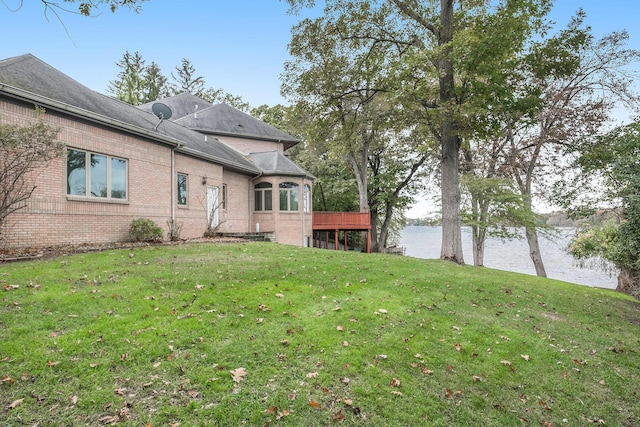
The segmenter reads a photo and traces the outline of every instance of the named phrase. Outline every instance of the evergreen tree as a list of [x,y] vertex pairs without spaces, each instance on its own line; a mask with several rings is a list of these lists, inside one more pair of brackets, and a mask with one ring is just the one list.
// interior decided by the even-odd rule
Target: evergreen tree
[[181,93],[190,93],[197,96],[202,97],[205,91],[205,82],[204,77],[200,76],[195,77],[195,68],[187,58],[183,58],[180,66],[176,68],[176,73],[171,73],[174,82],[171,86],[172,95],[177,95]]

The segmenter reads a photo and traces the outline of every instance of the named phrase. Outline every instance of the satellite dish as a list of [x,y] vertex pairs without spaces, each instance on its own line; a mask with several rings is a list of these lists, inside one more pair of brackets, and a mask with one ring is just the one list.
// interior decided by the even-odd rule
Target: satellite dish
[[172,115],[172,112],[170,108],[166,105],[162,103],[158,102],[157,102],[152,105],[152,111],[158,118],[162,120],[165,119],[170,119]]

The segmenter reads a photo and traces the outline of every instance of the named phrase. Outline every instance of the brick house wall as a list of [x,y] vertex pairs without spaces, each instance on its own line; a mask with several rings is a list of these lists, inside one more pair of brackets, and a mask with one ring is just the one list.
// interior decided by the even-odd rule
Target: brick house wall
[[253,211],[253,185],[250,177],[228,170],[223,170],[223,183],[226,187],[227,204],[221,211],[219,231],[224,233],[243,232],[251,232],[256,231],[251,228],[250,218]]
[[[166,237],[173,202],[176,221],[182,225],[180,236],[186,238],[202,237],[207,226],[206,186],[218,186],[222,198],[222,187],[226,183],[230,205],[226,212],[220,211],[220,221],[228,232],[248,232],[249,205],[247,200],[251,177],[237,173],[223,171],[223,167],[203,160],[175,153],[175,172],[172,179],[171,168],[172,147],[48,111],[43,118],[45,122],[60,129],[58,137],[68,148],[127,159],[127,201],[71,196],[66,195],[66,155],[54,160],[34,177],[36,189],[24,208],[9,217],[2,235],[2,244],[11,247],[41,247],[70,244],[105,243],[130,240],[128,233],[131,220],[138,218],[149,218],[163,229]],[[36,120],[32,106],[1,100],[2,122],[26,125]],[[188,175],[188,199],[186,207],[178,206],[175,193],[172,200],[171,186],[176,184],[178,171]],[[203,177],[207,177],[207,185],[202,184]],[[226,175],[228,183],[222,178]]]
[[[298,177],[268,176],[254,181],[254,185],[261,182],[267,182],[272,184],[272,193],[273,207],[272,211],[260,212],[254,212],[252,218],[252,225],[259,224],[260,231],[274,233],[277,242],[299,246],[310,246],[309,242],[312,235],[312,219],[311,204],[308,212],[304,212],[304,185],[312,186],[312,181]],[[280,211],[279,206],[279,184],[285,182],[290,182],[298,184],[299,195],[298,196],[298,211]],[[312,195],[310,191],[309,196],[311,201]],[[254,198],[253,193],[251,203],[253,203]]]
[[[60,129],[58,137],[69,148],[127,160],[127,199],[123,200],[67,195],[67,155],[54,160],[45,168],[40,169],[33,177],[36,189],[24,208],[8,217],[6,224],[0,235],[0,245],[8,247],[43,247],[72,244],[101,243],[128,241],[131,221],[138,218],[149,218],[164,230],[165,239],[168,235],[168,222],[173,211],[177,223],[182,225],[180,238],[200,238],[207,228],[207,187],[218,187],[220,201],[226,188],[226,207],[220,207],[218,232],[239,233],[254,232],[258,223],[261,232],[273,232],[277,242],[295,245],[306,245],[306,239],[312,235],[312,212],[303,212],[303,187],[313,183],[300,177],[268,176],[257,178],[227,169],[220,165],[175,151],[172,146],[52,110],[44,114],[43,121]],[[4,123],[27,125],[37,120],[32,103],[0,98],[0,120]],[[299,208],[297,212],[280,212],[278,208],[278,185],[282,182],[296,182],[299,186]],[[273,183],[273,212],[254,212],[254,184],[265,181]],[[238,138],[226,143],[241,152],[282,151],[282,144]],[[177,184],[177,173],[187,174],[187,205],[178,206],[176,193],[171,191]],[[174,168],[172,175],[172,152]]]

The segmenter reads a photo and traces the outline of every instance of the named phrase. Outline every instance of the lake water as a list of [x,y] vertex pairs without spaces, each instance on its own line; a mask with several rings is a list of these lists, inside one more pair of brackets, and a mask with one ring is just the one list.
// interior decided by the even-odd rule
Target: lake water
[[[567,244],[575,230],[571,228],[559,228],[557,237],[550,239],[540,235],[540,248],[543,260],[548,277],[573,283],[591,286],[616,289],[617,281],[616,276],[595,268],[582,268],[577,266],[573,257],[566,252]],[[485,245],[485,255],[484,266],[491,268],[535,275],[535,270],[529,255],[529,249],[525,238],[508,241],[503,241],[499,239],[489,238]],[[442,234],[441,227],[419,226],[408,226],[401,231],[401,244],[404,248],[405,255],[418,258],[439,258]],[[473,264],[471,228],[463,227],[462,231],[463,251],[466,264]]]

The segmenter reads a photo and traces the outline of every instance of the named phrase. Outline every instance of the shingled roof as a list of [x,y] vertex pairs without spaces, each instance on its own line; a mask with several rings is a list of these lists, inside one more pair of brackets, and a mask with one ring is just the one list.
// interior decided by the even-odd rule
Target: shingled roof
[[251,153],[250,157],[254,164],[263,171],[263,175],[297,176],[301,176],[310,179],[315,179],[315,177],[297,165],[282,154],[276,151],[269,152]]
[[[194,95],[188,93],[184,93],[179,95],[165,98],[160,101],[172,110],[172,115],[170,120],[197,131],[212,135],[243,137],[251,139],[272,141],[283,143],[285,150],[298,143],[298,139],[270,125],[226,104],[212,104]],[[150,111],[154,102],[138,106],[143,110]]]
[[113,128],[177,147],[176,151],[207,160],[250,175],[257,175],[261,171],[240,153],[215,138],[205,136],[200,133],[170,121],[159,122],[158,118],[152,113],[91,90],[31,54],[27,54],[16,57],[0,60],[0,93],[18,99],[39,105],[45,108],[69,114]]

